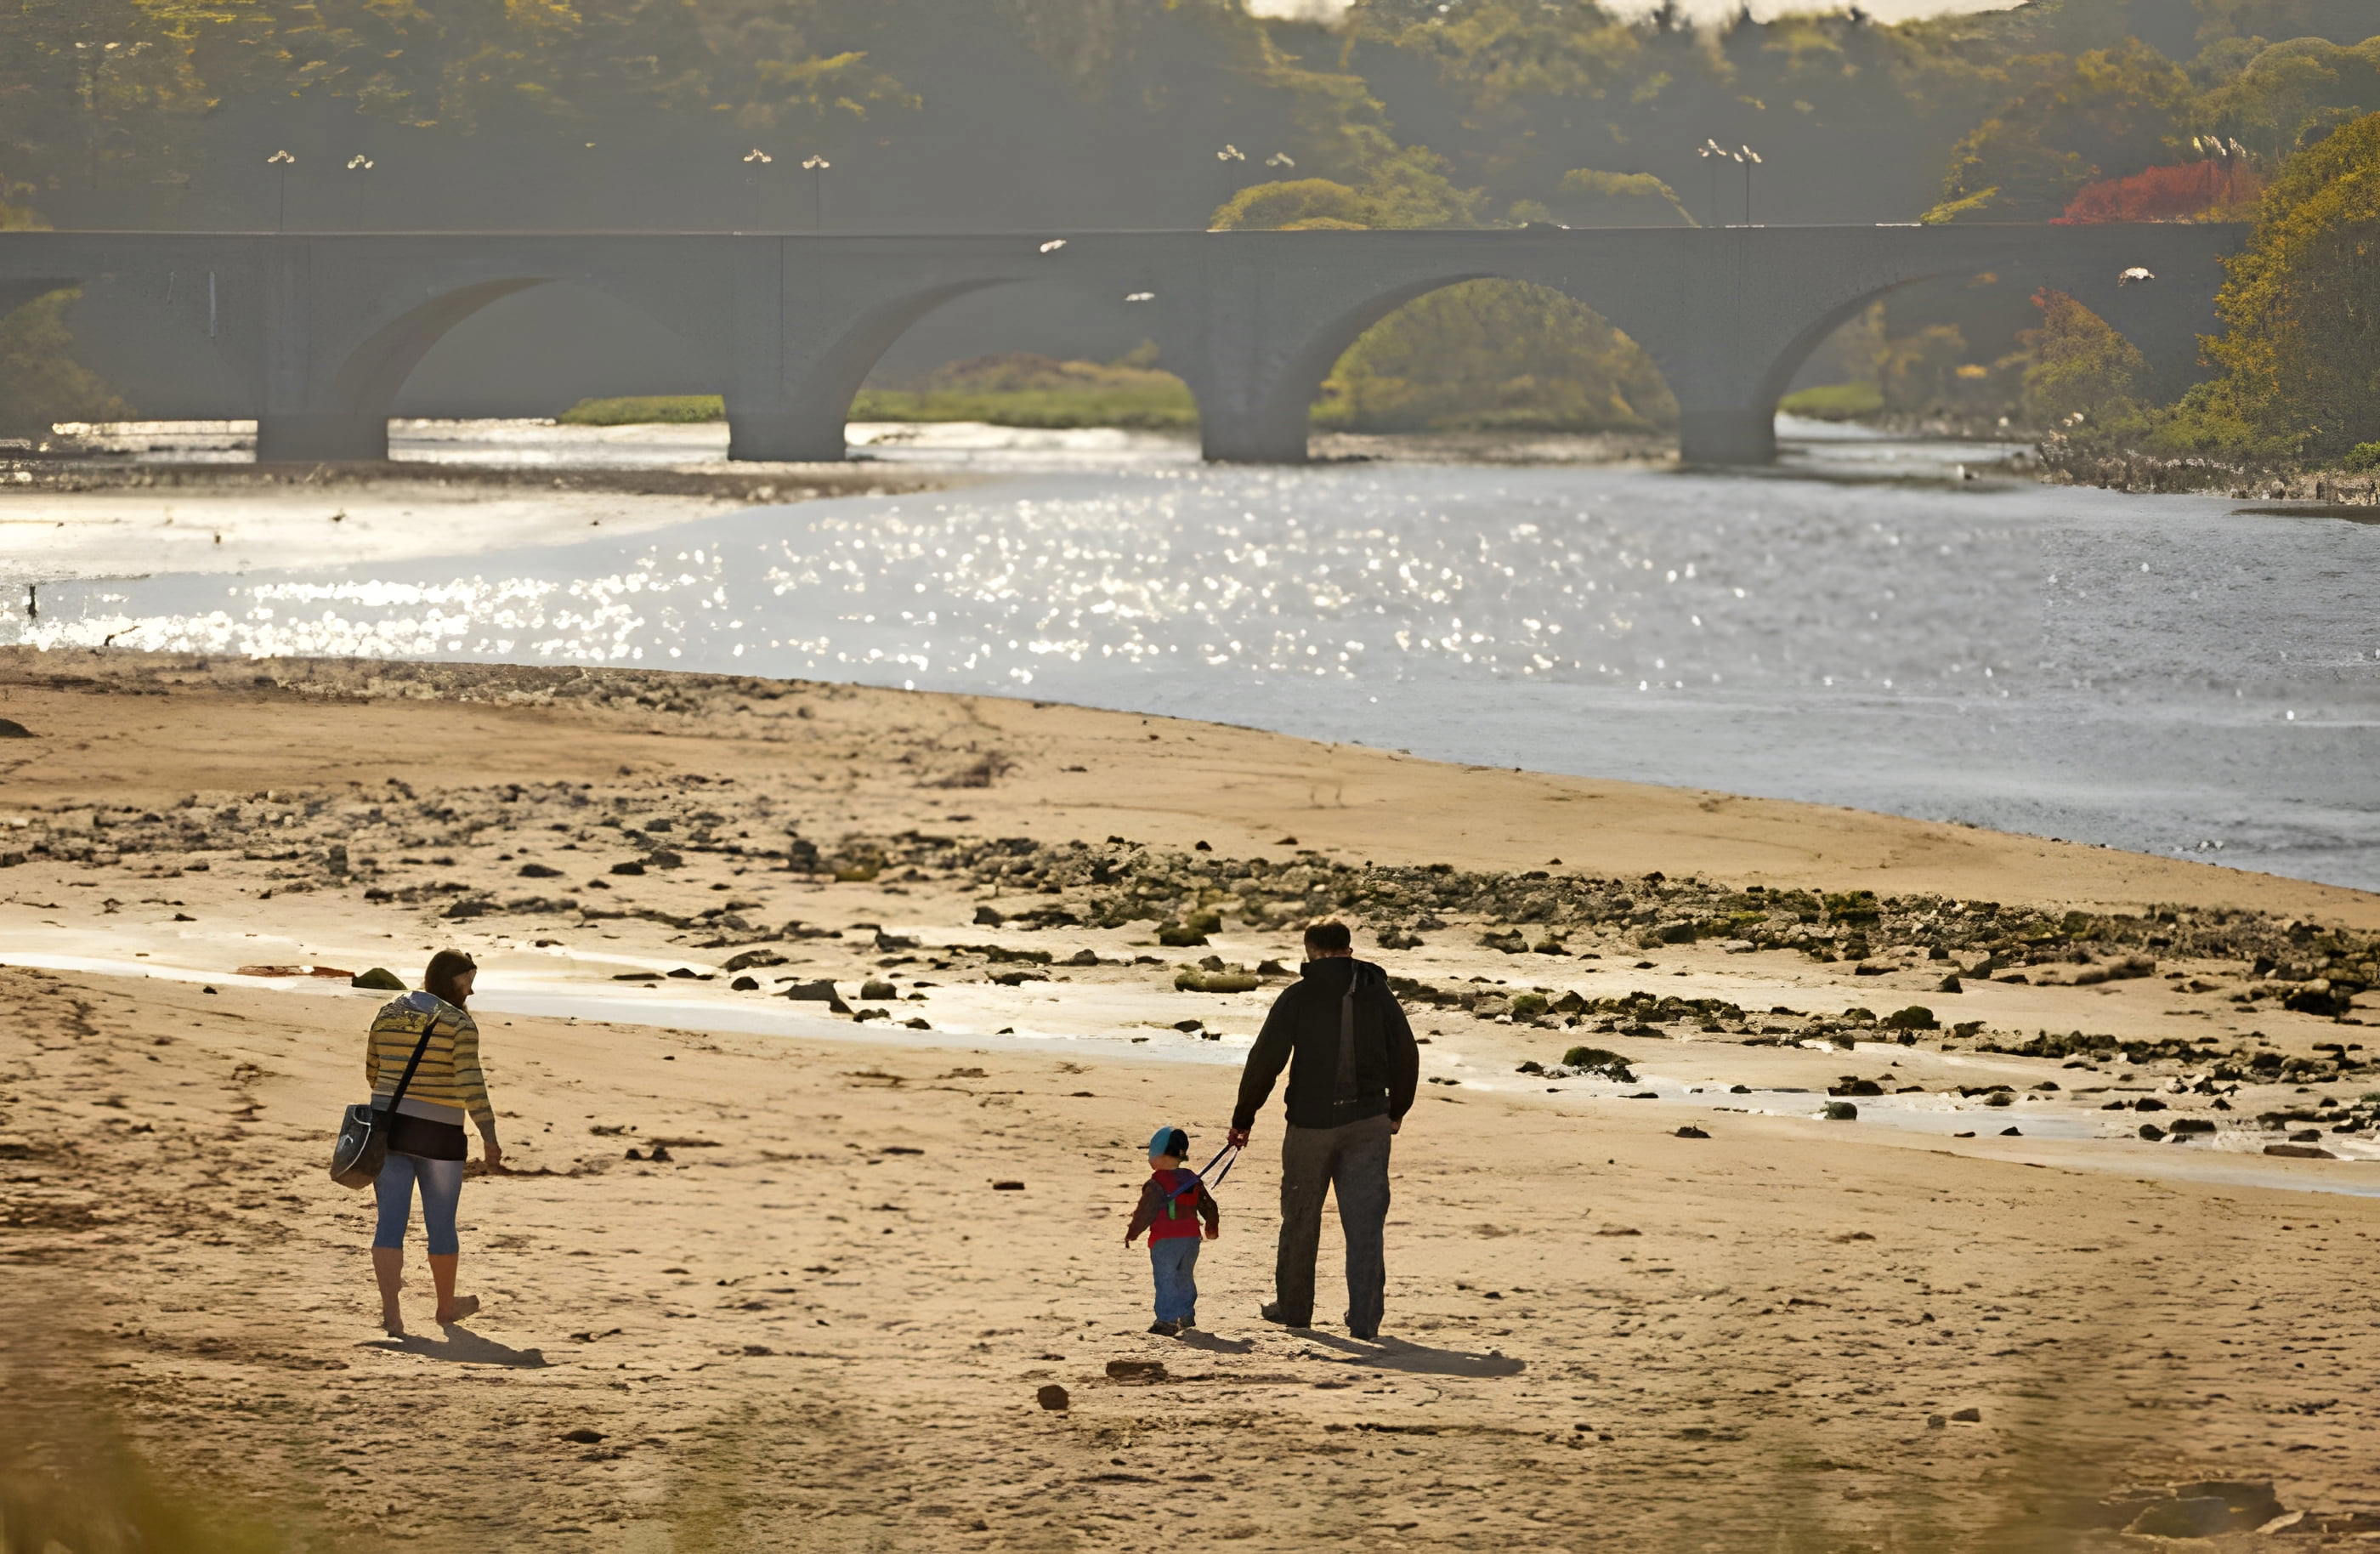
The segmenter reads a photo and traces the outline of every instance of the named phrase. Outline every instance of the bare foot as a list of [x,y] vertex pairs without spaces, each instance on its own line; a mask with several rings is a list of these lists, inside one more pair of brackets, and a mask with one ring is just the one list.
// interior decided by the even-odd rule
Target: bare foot
[[453,1325],[460,1322],[477,1313],[481,1304],[477,1296],[465,1295],[456,1297],[450,1305],[441,1306],[436,1314],[436,1320],[442,1325]]
[[406,1336],[406,1330],[401,1313],[393,1307],[383,1311],[382,1321],[384,1333],[393,1338],[402,1338]]

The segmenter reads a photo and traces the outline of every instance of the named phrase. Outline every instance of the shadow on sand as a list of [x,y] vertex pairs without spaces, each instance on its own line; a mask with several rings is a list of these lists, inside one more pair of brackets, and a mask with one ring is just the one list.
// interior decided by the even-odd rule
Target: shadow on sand
[[502,1344],[458,1326],[445,1326],[441,1340],[410,1333],[402,1338],[385,1338],[363,1342],[358,1347],[414,1355],[449,1363],[518,1368],[545,1368],[549,1363],[538,1348],[517,1349]]
[[1304,1335],[1318,1344],[1338,1352],[1339,1362],[1372,1368],[1417,1374],[1480,1378],[1500,1378],[1518,1375],[1524,1369],[1524,1362],[1495,1352],[1482,1353],[1428,1347],[1389,1337],[1368,1342],[1310,1331]]
[[1227,1340],[1200,1329],[1193,1329],[1177,1335],[1177,1342],[1186,1347],[1208,1353],[1228,1354],[1244,1354],[1253,1352],[1255,1345],[1252,1340]]

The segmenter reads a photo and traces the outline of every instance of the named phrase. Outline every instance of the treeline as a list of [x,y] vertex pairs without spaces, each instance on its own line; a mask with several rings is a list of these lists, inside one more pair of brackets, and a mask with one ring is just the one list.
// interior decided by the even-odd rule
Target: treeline
[[[1696,27],[1672,5],[1626,12],[1591,0],[1361,0],[1334,26],[1256,18],[1235,0],[557,0],[495,6],[349,0],[16,0],[0,20],[0,221],[91,225],[955,227],[998,225],[1443,226],[1519,224],[2218,219],[2306,197],[2289,159],[2319,142],[2350,158],[2363,140],[2334,133],[2380,108],[2380,40],[2370,0],[2034,0],[2007,11],[1885,26],[1854,8]],[[1650,362],[1593,314],[1552,295],[1478,282],[1423,299],[1385,322],[1340,365],[1325,398],[1329,420],[1359,425],[1662,426],[1673,412]],[[1812,368],[1813,407],[2114,422],[2146,411],[2122,393],[2122,344],[2058,300],[1970,286],[1912,288],[1845,332]],[[2267,451],[2290,438],[2240,391],[2192,412],[2201,444],[2251,426]],[[15,334],[55,346],[55,319]],[[2313,390],[2256,401],[2301,407]]]
[[1476,225],[1599,204],[1571,178],[1579,169],[1651,176],[1703,222],[1744,219],[1743,146],[1762,156],[1748,182],[1754,220],[1904,221],[1927,212],[2046,220],[2087,184],[2186,158],[2191,137],[2215,131],[2268,162],[2288,154],[2311,120],[2373,111],[2371,55],[2343,48],[2377,31],[2368,0],[2035,0],[2008,11],[1888,26],[1851,9],[1694,27],[1670,5],[1639,14],[1585,0],[1359,0],[1338,27],[1260,19],[1230,0],[557,0],[498,6],[345,0],[18,0],[0,13],[0,187],[58,223],[348,225],[357,215],[410,225],[605,222],[626,225],[806,218],[822,181],[829,220],[922,225],[1193,223],[1247,185],[1318,176],[1427,206],[1430,220]]

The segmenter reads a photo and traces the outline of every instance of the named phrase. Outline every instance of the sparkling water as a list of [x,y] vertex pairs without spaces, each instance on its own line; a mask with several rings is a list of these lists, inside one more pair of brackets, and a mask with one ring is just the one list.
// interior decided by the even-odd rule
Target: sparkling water
[[45,585],[37,623],[8,603],[0,640],[275,655],[345,655],[707,670],[1024,696],[1219,720],[1444,759],[1818,801],[2173,854],[2371,889],[2380,878],[2380,528],[2331,517],[2252,516],[2218,498],[2136,496],[2017,483],[1718,476],[1605,467],[1494,468],[1363,464],[1287,469],[1199,467],[1172,443],[1160,457],[1006,475],[943,492],[754,508],[630,539],[345,570]]

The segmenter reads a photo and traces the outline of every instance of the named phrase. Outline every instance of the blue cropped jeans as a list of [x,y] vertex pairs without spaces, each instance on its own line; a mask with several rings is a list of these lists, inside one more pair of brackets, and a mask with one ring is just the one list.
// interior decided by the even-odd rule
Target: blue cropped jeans
[[459,1254],[456,1216],[466,1161],[432,1159],[391,1151],[374,1182],[378,1211],[374,1248],[402,1248],[409,1221],[412,1197],[418,1182],[430,1255],[455,1256]]
[[1183,1236],[1150,1241],[1149,1248],[1155,1289],[1155,1315],[1158,1320],[1192,1325],[1195,1321],[1196,1300],[1195,1268],[1201,1246],[1198,1236]]

